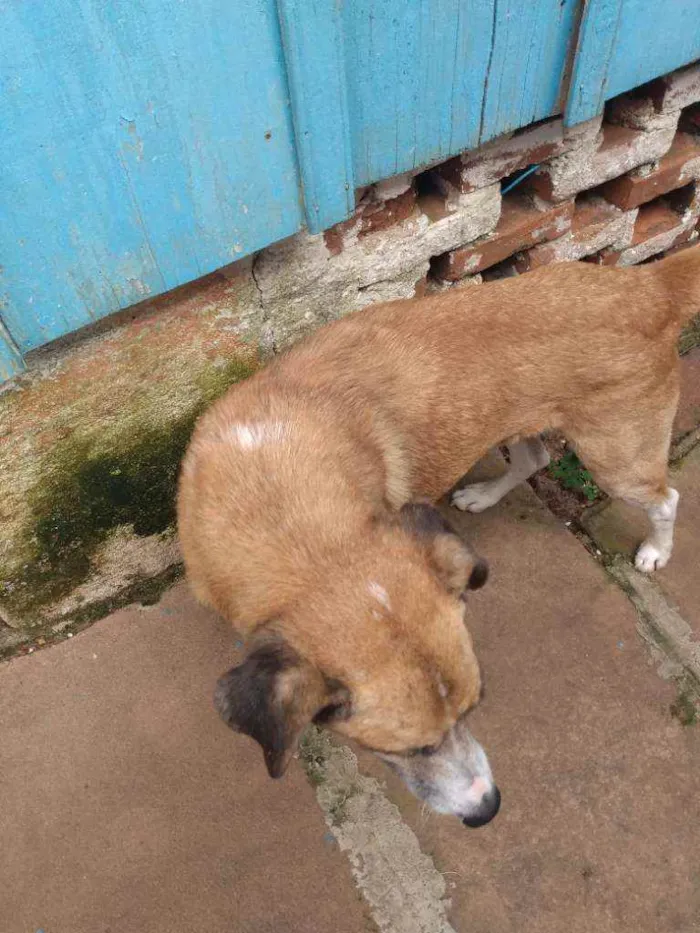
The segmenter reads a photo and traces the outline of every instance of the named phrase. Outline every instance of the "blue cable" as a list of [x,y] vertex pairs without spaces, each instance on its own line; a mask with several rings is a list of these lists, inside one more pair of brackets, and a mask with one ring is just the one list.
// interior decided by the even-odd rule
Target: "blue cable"
[[512,181],[504,188],[502,189],[501,194],[504,195],[518,185],[526,178],[537,170],[540,166],[539,163],[531,166],[520,175]]

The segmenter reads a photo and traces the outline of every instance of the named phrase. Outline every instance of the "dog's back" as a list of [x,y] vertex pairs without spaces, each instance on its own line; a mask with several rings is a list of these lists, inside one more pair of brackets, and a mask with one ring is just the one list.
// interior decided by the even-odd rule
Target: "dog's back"
[[313,583],[313,577],[342,537],[359,548],[373,514],[398,507],[411,496],[436,497],[448,490],[487,449],[511,436],[535,434],[547,427],[565,427],[585,435],[593,406],[609,420],[605,430],[614,438],[628,431],[631,410],[642,410],[662,384],[672,396],[678,329],[700,306],[700,247],[643,268],[619,270],[578,263],[545,269],[486,287],[453,290],[447,294],[375,307],[325,327],[248,381],[230,390],[199,422],[183,466],[178,506],[179,528],[189,576],[198,597],[244,627],[270,617]]

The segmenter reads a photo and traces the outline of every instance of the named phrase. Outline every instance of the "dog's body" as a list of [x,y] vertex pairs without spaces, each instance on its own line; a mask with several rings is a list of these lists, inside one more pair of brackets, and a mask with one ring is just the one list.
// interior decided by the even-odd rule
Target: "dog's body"
[[[183,466],[178,507],[180,533],[189,578],[198,597],[230,619],[267,653],[264,660],[251,656],[246,676],[220,686],[219,704],[230,721],[262,742],[271,771],[280,772],[301,727],[321,709],[336,729],[389,756],[415,790],[439,808],[479,818],[482,797],[493,808],[494,792],[484,755],[462,727],[462,715],[479,700],[479,672],[461,616],[459,592],[485,578],[473,556],[423,509],[400,509],[414,499],[438,499],[492,446],[509,442],[512,468],[505,478],[456,492],[455,505],[477,511],[490,505],[547,461],[538,434],[547,427],[563,431],[603,489],[647,509],[654,529],[636,558],[642,570],[662,566],[669,558],[677,495],[667,487],[667,455],[678,396],[677,338],[682,323],[700,308],[700,247],[657,263],[626,270],[575,264],[552,267],[487,286],[376,307],[329,325],[224,397],[200,420]],[[272,691],[277,709],[240,710],[239,692]],[[419,768],[401,755],[427,745],[438,776],[416,778]],[[470,781],[459,784],[456,747],[447,755],[451,743],[463,751]]]

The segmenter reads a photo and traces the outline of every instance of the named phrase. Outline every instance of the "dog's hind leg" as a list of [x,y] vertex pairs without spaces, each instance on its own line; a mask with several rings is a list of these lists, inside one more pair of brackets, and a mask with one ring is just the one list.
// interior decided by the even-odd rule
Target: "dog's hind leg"
[[582,460],[600,487],[613,497],[620,498],[645,510],[651,525],[651,533],[640,546],[635,557],[635,565],[639,570],[647,573],[664,567],[668,562],[672,552],[674,527],[679,497],[678,492],[668,485],[668,455],[677,396],[670,403],[667,399],[660,405],[649,404],[646,412],[640,404],[638,412],[644,411],[644,417],[636,417],[623,424],[615,435],[604,431],[587,429],[567,432]]
[[652,525],[652,533],[642,544],[635,555],[635,567],[644,572],[650,572],[663,567],[667,564],[672,552],[674,528],[679,496],[678,490],[668,486],[664,498],[646,505],[646,510]]
[[452,497],[452,504],[463,511],[480,512],[494,505],[515,487],[541,469],[548,465],[550,458],[547,450],[540,437],[532,437],[507,444],[510,462],[508,470],[501,476],[493,480],[468,485],[456,491]]

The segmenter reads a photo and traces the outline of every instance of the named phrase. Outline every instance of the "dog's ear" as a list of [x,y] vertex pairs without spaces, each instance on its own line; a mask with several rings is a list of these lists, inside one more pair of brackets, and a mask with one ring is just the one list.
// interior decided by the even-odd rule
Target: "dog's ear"
[[484,585],[488,577],[488,565],[486,561],[477,557],[457,534],[438,509],[428,503],[420,502],[409,502],[402,507],[399,514],[402,526],[422,541],[428,552],[430,560],[446,587],[455,594],[462,594],[468,589],[478,589]]
[[349,714],[350,698],[347,689],[337,683],[326,680],[318,670],[298,656],[282,639],[264,643],[253,649],[244,662],[223,675],[218,681],[214,698],[214,705],[226,723],[233,729],[247,734],[261,745],[269,775],[274,778],[280,778],[287,767],[305,727],[313,720],[325,723]]

